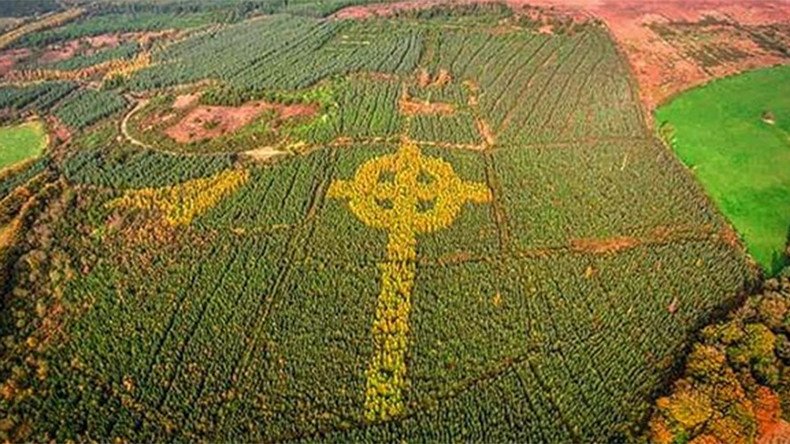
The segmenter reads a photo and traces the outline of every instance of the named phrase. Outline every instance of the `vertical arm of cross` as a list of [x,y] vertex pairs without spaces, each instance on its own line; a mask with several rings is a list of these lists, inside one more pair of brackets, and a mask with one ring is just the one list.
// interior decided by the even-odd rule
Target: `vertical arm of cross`
[[406,381],[406,352],[408,344],[409,328],[408,320],[411,307],[411,296],[416,268],[414,261],[390,261],[378,265],[381,275],[381,291],[377,302],[376,315],[372,328],[373,344],[373,355],[366,373],[367,382],[365,400],[365,414],[368,421],[386,420],[404,412],[403,387]]
[[[330,185],[329,196],[348,199],[350,209],[366,225],[386,230],[388,238],[386,261],[378,265],[381,276],[380,292],[372,327],[373,353],[366,372],[365,416],[368,421],[388,420],[405,412],[406,365],[412,292],[416,270],[416,234],[432,232],[450,226],[466,201],[481,203],[491,200],[490,190],[483,184],[465,182],[456,176],[450,164],[438,158],[423,157],[417,145],[404,143],[396,153],[372,159],[359,167],[352,181],[337,180]],[[421,184],[418,179],[419,171],[425,171],[433,178],[431,184]],[[433,208],[427,211],[419,210],[419,202],[433,200]],[[383,172],[394,173],[394,182],[383,183],[380,179]],[[387,200],[389,206],[380,205]]]

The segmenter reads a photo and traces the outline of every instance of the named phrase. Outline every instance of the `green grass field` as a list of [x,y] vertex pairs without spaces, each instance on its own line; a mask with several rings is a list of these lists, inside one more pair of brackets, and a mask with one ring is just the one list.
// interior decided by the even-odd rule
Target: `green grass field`
[[23,160],[40,155],[47,144],[47,139],[45,130],[41,122],[35,121],[19,125],[4,127],[0,127],[0,170]]
[[[787,240],[790,218],[790,66],[780,66],[724,79],[681,95],[657,111],[657,122],[668,122],[676,130],[672,145],[683,162],[692,169],[712,198],[742,236],[751,254],[769,273],[778,272],[782,265],[781,254]],[[767,111],[771,119],[762,118]]]

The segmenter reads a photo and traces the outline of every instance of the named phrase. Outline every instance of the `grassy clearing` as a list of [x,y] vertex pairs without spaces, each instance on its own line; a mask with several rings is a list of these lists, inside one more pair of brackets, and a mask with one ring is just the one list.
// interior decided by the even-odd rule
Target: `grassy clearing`
[[782,251],[787,240],[790,223],[790,66],[782,66],[748,73],[714,82],[706,86],[681,95],[657,111],[657,121],[666,122],[674,129],[672,145],[683,162],[690,167],[719,207],[743,237],[751,254],[769,273],[776,273],[782,266]]
[[47,143],[46,132],[43,125],[39,120],[18,125],[6,127],[0,127],[0,170],[23,160],[40,155],[43,151]]

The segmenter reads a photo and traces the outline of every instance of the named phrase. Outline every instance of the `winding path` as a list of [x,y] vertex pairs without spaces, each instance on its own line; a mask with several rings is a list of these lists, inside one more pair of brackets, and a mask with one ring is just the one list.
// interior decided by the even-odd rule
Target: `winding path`
[[[122,120],[120,126],[120,130],[122,135],[131,143],[137,146],[149,149],[151,148],[151,146],[135,138],[129,133],[128,128],[128,122],[131,117],[137,112],[144,107],[149,103],[149,99],[139,99],[136,104],[134,108],[127,113]],[[126,96],[131,101],[136,100],[132,97]]]

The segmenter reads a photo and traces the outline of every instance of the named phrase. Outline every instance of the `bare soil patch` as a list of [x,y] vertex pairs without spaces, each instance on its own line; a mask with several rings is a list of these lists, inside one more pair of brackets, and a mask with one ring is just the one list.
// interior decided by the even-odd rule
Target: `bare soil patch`
[[488,146],[493,146],[495,142],[495,138],[488,122],[482,119],[476,119],[475,121],[477,128],[478,132],[483,139],[485,144]]
[[244,152],[244,154],[255,160],[262,161],[266,161],[279,156],[287,154],[285,152],[278,150],[270,146],[266,146],[262,147]]
[[12,70],[18,61],[24,59],[30,55],[30,51],[24,47],[19,49],[15,49],[7,50],[0,52],[0,75],[4,75]]
[[177,96],[174,101],[172,108],[178,110],[183,110],[191,107],[196,104],[200,96],[200,93],[191,93]]
[[401,99],[399,102],[399,106],[400,112],[406,115],[429,115],[433,114],[444,115],[450,115],[455,112],[455,108],[451,103],[420,101],[409,99]]
[[80,47],[80,42],[77,40],[73,40],[65,43],[48,47],[38,58],[38,63],[45,64],[55,63],[64,60],[68,59],[76,55]]
[[71,139],[71,133],[67,126],[62,123],[57,117],[53,116],[47,116],[47,125],[50,131],[52,137],[55,139],[56,143],[68,143]]
[[273,110],[277,116],[274,123],[293,118],[314,116],[318,110],[317,105],[296,104],[292,105],[275,104],[262,101],[256,101],[238,107],[218,106],[197,106],[186,115],[181,121],[165,130],[166,134],[174,140],[180,143],[189,143],[213,138],[233,132],[252,122],[266,111]]
[[596,254],[613,253],[636,246],[640,243],[639,239],[628,236],[619,236],[605,239],[597,239],[589,238],[573,239],[571,242],[571,248],[576,251]]
[[48,46],[41,54],[38,58],[38,63],[43,64],[47,64],[54,63],[68,59],[78,55],[90,55],[102,50],[114,48],[123,43],[132,42],[136,42],[144,47],[148,47],[154,40],[172,37],[178,33],[169,29],[164,31],[146,32],[112,33],[83,37],[58,44]]
[[[649,109],[653,109],[672,95],[715,78],[730,75],[750,69],[786,62],[786,58],[774,53],[770,53],[757,45],[743,27],[768,25],[787,22],[790,18],[790,3],[771,0],[749,0],[738,2],[723,0],[703,0],[648,2],[633,0],[619,1],[607,0],[596,7],[590,8],[590,12],[604,20],[625,52],[638,81],[642,99]],[[679,22],[692,24],[693,33],[685,39],[667,39],[656,33],[649,25],[657,23],[673,24]],[[714,66],[706,66],[689,54],[702,53],[718,48],[743,52],[746,56],[731,60],[721,60]],[[727,22],[723,25],[703,27],[706,17]],[[700,48],[699,43],[704,42],[706,47]]]

